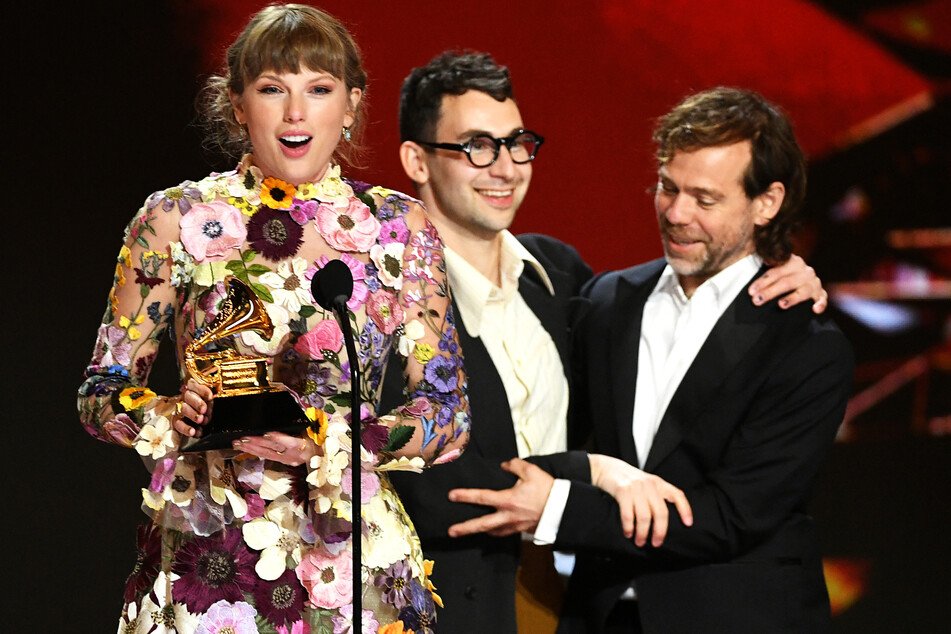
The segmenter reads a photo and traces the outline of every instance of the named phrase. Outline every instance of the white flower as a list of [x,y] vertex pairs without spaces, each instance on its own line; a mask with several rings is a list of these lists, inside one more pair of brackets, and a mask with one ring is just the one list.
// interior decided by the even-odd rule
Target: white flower
[[280,263],[276,272],[268,272],[260,276],[259,280],[270,288],[274,303],[281,305],[293,312],[298,312],[302,305],[311,305],[312,301],[310,293],[304,282],[304,275],[308,268],[308,262],[303,258],[298,257],[289,262],[285,261]]
[[385,569],[394,563],[405,559],[409,556],[411,532],[407,523],[401,520],[401,515],[397,512],[400,502],[384,487],[378,494],[362,505],[362,515],[366,529],[363,541],[362,559],[365,567]]
[[418,319],[413,319],[404,325],[404,332],[400,337],[398,341],[398,350],[401,355],[405,357],[409,357],[415,348],[416,341],[424,336],[425,329],[422,323]]
[[402,260],[405,247],[401,242],[391,242],[385,246],[375,245],[370,249],[370,256],[379,271],[379,279],[385,285],[397,290],[401,289],[403,280],[402,275]]
[[138,438],[134,443],[135,450],[142,456],[150,456],[154,461],[164,457],[167,452],[175,449],[175,437],[169,420],[166,416],[157,415],[151,410],[145,414],[151,419],[144,424],[139,433]]
[[232,471],[226,465],[222,455],[216,452],[209,454],[210,493],[215,502],[221,505],[229,503],[236,517],[241,518],[247,515],[248,509],[246,501],[237,491],[235,485],[235,477]]
[[[199,624],[199,617],[190,613],[184,605],[177,603],[171,603],[170,609],[163,609],[166,605],[166,598],[171,585],[164,571],[159,573],[153,587],[153,592],[157,600],[152,601],[152,594],[147,595],[144,599],[138,615],[136,634],[194,634]],[[171,578],[172,583],[179,578],[173,574]]]
[[294,568],[301,562],[302,554],[299,526],[300,520],[290,501],[283,500],[270,504],[263,517],[254,519],[242,526],[244,541],[250,548],[262,551],[255,567],[258,576],[265,580],[272,581],[281,576],[287,568],[288,557],[292,560]]
[[195,267],[194,260],[191,255],[185,250],[183,244],[179,241],[170,243],[171,261],[172,261],[170,282],[173,287],[178,287],[185,283],[190,278]]
[[398,459],[382,463],[376,467],[376,471],[408,471],[417,473],[422,472],[426,462],[421,457],[417,456],[410,459],[404,456]]
[[251,348],[257,353],[269,356],[276,354],[280,348],[283,340],[290,332],[289,322],[291,317],[285,308],[277,304],[267,303],[266,309],[274,327],[273,336],[268,340],[263,339],[260,335],[252,331],[242,331],[239,335],[243,343]]

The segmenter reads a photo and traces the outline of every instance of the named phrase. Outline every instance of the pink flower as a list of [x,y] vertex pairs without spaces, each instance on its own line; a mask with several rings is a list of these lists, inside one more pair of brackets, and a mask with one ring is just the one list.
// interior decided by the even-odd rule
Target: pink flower
[[209,607],[208,611],[203,615],[195,633],[200,634],[257,634],[258,630],[254,618],[257,613],[254,607],[243,601],[239,601],[232,604],[225,600],[220,600]]
[[340,350],[343,342],[343,333],[335,319],[324,319],[298,340],[294,347],[302,356],[315,360],[324,360],[322,349],[336,352]]
[[310,626],[304,620],[300,620],[293,623],[290,630],[285,625],[281,625],[276,628],[277,634],[310,634],[311,630]]
[[[365,282],[366,278],[366,268],[365,264],[356,258],[348,254],[343,253],[340,258],[350,269],[353,279],[353,291],[350,299],[347,303],[347,307],[352,310],[358,309],[366,300],[369,291]],[[323,268],[330,261],[324,254],[315,263],[317,267],[311,267],[306,271],[304,276],[309,286],[314,276],[318,270]]]
[[[379,478],[374,472],[361,471],[361,500],[365,501],[369,500],[379,492],[380,488],[380,483]],[[350,497],[352,490],[352,479],[351,470],[347,467],[341,480],[341,487],[343,492]]]
[[343,549],[338,556],[332,556],[322,548],[318,547],[311,550],[296,568],[297,577],[308,591],[311,603],[320,608],[339,608],[351,602],[353,597],[353,586],[352,582],[353,566],[350,553]]
[[328,203],[321,203],[317,209],[316,220],[318,230],[330,246],[341,251],[367,252],[375,242],[380,230],[380,223],[372,214],[368,206],[357,198],[351,198],[347,209],[339,209]]
[[123,446],[131,448],[133,445],[133,441],[140,431],[137,424],[125,413],[120,413],[115,416],[113,420],[107,421],[103,424],[103,430],[114,442]]
[[409,232],[403,217],[398,217],[382,223],[379,238],[379,244],[384,246],[394,242],[405,245],[409,238]]
[[126,366],[130,364],[131,341],[128,340],[126,331],[119,327],[103,324],[99,329],[93,357],[93,363],[103,366],[120,365]]
[[243,222],[242,215],[236,208],[219,201],[195,204],[188,213],[183,215],[180,221],[181,239],[187,251],[199,262],[225,260],[232,249],[241,245],[247,236],[247,230]]
[[367,312],[369,316],[385,335],[392,334],[402,323],[404,316],[403,310],[394,294],[388,291],[381,289],[370,294],[367,300]]

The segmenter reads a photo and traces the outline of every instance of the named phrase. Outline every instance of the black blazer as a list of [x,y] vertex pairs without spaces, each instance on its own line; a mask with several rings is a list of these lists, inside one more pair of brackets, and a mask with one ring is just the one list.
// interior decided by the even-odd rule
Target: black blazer
[[[829,609],[815,527],[806,510],[807,494],[841,422],[852,382],[853,355],[846,339],[830,320],[815,317],[807,305],[783,311],[774,303],[757,309],[743,290],[718,321],[674,395],[654,439],[645,467],[684,491],[693,509],[694,526],[684,527],[672,506],[669,533],[661,548],[637,547],[623,536],[615,500],[591,485],[587,459],[581,453],[544,457],[536,461],[558,476],[574,478],[555,548],[580,551],[559,631],[570,632],[598,631],[630,582],[635,580],[644,632],[751,632],[821,632],[829,630]],[[576,414],[586,414],[595,450],[637,464],[631,428],[642,310],[665,265],[661,260],[594,278],[582,292],[592,303],[576,330]]]
[[[495,510],[479,506],[448,502],[448,490],[460,487],[502,489],[512,487],[516,477],[501,470],[500,463],[517,456],[514,428],[503,384],[481,340],[468,335],[461,318],[456,318],[467,377],[472,425],[468,446],[458,460],[431,468],[421,473],[391,473],[390,477],[419,534],[425,556],[435,562],[432,580],[446,607],[438,611],[439,631],[454,633],[516,632],[515,577],[518,564],[520,537],[498,538],[483,534],[456,539],[448,538],[448,526]],[[532,266],[526,266],[519,280],[519,292],[553,339],[567,373],[569,366],[569,315],[572,302],[592,273],[574,248],[547,236],[523,235],[518,237],[546,271],[556,293],[552,297]],[[401,385],[401,378],[392,376],[389,369],[383,391],[393,395],[393,385]],[[385,397],[380,411],[386,411],[386,401],[403,402],[402,395]]]

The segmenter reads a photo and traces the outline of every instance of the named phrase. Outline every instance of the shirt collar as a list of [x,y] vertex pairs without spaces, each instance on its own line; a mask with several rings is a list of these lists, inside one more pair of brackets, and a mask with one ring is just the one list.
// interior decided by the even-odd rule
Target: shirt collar
[[546,271],[532,254],[508,230],[501,232],[501,244],[500,261],[502,288],[497,287],[461,256],[448,247],[444,247],[444,253],[451,290],[467,332],[474,337],[478,337],[481,330],[483,312],[489,301],[498,300],[508,303],[518,290],[518,282],[526,263],[535,270],[549,293],[554,295],[554,288]]
[[[701,284],[694,292],[694,297],[699,293],[712,293],[719,308],[723,308],[735,299],[738,294],[760,269],[763,264],[763,259],[754,252],[727,267]],[[654,292],[663,292],[673,297],[679,304],[684,305],[689,301],[680,285],[676,274],[668,263],[666,264]]]

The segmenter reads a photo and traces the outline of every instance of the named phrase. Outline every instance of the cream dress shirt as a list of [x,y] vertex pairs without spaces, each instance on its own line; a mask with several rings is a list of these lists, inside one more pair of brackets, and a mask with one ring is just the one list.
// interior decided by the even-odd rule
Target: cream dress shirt
[[566,451],[566,420],[568,404],[568,385],[559,353],[550,335],[518,292],[518,282],[526,264],[535,268],[550,294],[554,295],[553,285],[544,269],[532,254],[508,231],[503,231],[500,262],[501,272],[501,288],[497,287],[458,254],[448,247],[444,250],[450,286],[466,331],[472,336],[481,339],[502,381],[511,412],[519,458]]

